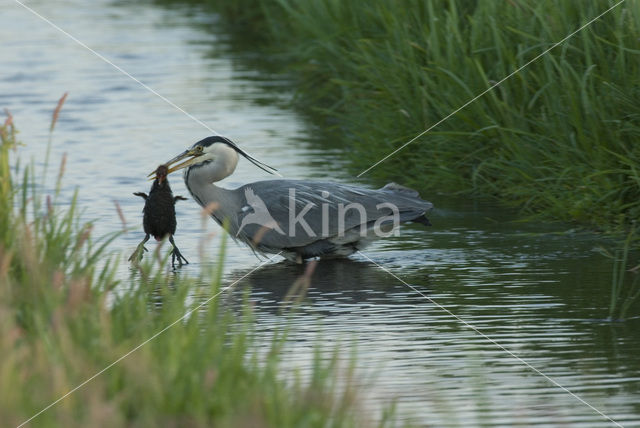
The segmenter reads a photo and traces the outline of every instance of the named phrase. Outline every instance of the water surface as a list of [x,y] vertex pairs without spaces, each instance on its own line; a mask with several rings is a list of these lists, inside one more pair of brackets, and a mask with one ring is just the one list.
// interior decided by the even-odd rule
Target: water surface
[[[322,261],[317,267],[305,302],[291,321],[294,326],[284,365],[307,372],[320,329],[324,344],[358,349],[358,370],[366,389],[367,409],[374,413],[395,399],[400,419],[433,426],[607,426],[606,419],[465,324],[469,324],[624,426],[640,426],[640,322],[601,323],[607,312],[611,263],[591,250],[600,243],[593,235],[565,233],[568,227],[516,222],[516,217],[493,204],[426,195],[439,208],[432,216],[433,227],[408,226],[401,235],[376,244],[363,254],[344,260]],[[20,150],[23,159],[33,158],[39,168],[44,158],[51,112],[62,92],[70,92],[53,136],[52,167],[58,164],[63,153],[68,153],[64,195],[67,199],[76,186],[86,219],[96,219],[96,234],[110,233],[123,227],[113,205],[117,200],[130,226],[140,226],[142,201],[130,193],[149,190],[146,173],[211,132],[15,3],[6,0],[0,20],[0,63],[0,106],[10,109],[26,146]],[[354,182],[344,171],[339,151],[317,143],[323,137],[291,109],[281,107],[288,94],[267,89],[288,82],[247,66],[247,57],[257,53],[232,49],[228,38],[216,30],[216,19],[194,7],[165,9],[155,5],[67,0],[54,2],[34,1],[28,5],[215,130],[230,137],[261,160],[278,168],[288,178],[326,178]],[[273,261],[240,281],[225,299],[238,301],[249,287],[260,330],[266,332],[282,322],[278,305],[304,267]],[[210,220],[202,224],[199,207],[193,201],[179,202],[177,243],[191,263],[180,272],[195,275],[203,264],[215,263],[222,233]],[[254,269],[259,261],[248,249],[230,242],[225,265],[226,285]],[[222,184],[230,188],[268,175],[242,160],[236,173]],[[126,258],[142,237],[141,228],[118,239],[113,247]],[[214,232],[201,261],[198,250],[202,235]],[[171,181],[175,194],[189,195],[178,175]],[[130,271],[123,261],[119,271],[125,285]],[[385,270],[419,290],[422,296]]]

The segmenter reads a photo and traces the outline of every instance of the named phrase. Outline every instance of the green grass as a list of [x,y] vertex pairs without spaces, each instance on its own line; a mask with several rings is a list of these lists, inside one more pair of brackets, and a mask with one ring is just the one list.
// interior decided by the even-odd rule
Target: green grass
[[[91,224],[81,222],[75,197],[64,211],[58,208],[56,192],[52,197],[38,193],[33,168],[17,171],[9,160],[17,146],[14,126],[8,120],[0,131],[0,426],[17,426],[190,311],[194,312],[34,419],[28,426],[49,427],[121,426],[136,427],[157,426],[174,427],[349,427],[378,425],[360,411],[352,372],[335,356],[322,359],[318,353],[308,382],[286,374],[279,361],[287,329],[274,333],[273,340],[258,352],[252,315],[248,305],[239,313],[223,305],[216,298],[196,311],[196,305],[220,291],[222,260],[212,272],[204,272],[196,279],[167,271],[167,258],[148,257],[131,280],[119,282],[115,276],[117,255],[110,253],[109,242],[115,235],[96,240],[91,237]],[[389,417],[378,424],[386,427]]]
[[[470,1],[375,0],[371,2],[326,0],[292,1],[241,0],[216,6],[230,29],[242,37],[269,38],[263,50],[297,77],[298,104],[321,114],[324,125],[347,146],[355,175],[381,159],[614,4],[610,1],[573,2],[552,0]],[[640,217],[640,47],[640,11],[636,2],[627,1],[446,121],[366,174],[379,183],[394,180],[430,192],[459,193],[494,196],[507,203],[551,219],[575,222],[592,228],[621,232],[629,228],[631,221]]]
[[[612,251],[602,248],[599,249],[604,256],[609,258],[613,261],[610,300],[608,319],[614,321],[623,320],[628,319],[630,310],[636,302],[640,300],[640,263],[636,266],[631,267],[630,252],[634,245],[639,245],[633,240],[638,240],[638,236],[637,229],[632,229],[618,249]],[[631,316],[637,316],[637,314],[631,314]]]
[[[640,217],[640,8],[636,1],[626,1],[439,125],[364,175],[381,184],[391,180],[419,189],[424,196],[434,192],[494,197],[506,204],[518,207],[528,216],[569,222],[619,238],[619,248],[609,251],[614,262],[610,318],[625,318],[632,303],[637,300],[638,271],[625,272],[639,261],[640,235],[635,223]],[[480,1],[456,0],[377,0],[366,2],[354,0],[243,0],[231,2],[209,2],[225,19],[226,29],[240,39],[268,40],[259,48],[296,79],[297,104],[325,129],[320,132],[341,142],[356,176],[522,66],[618,2],[609,0],[587,1],[536,0]]]

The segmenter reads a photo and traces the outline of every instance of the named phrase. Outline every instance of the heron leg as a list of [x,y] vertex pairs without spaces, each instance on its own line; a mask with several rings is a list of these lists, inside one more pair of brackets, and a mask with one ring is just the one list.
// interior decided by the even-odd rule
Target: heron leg
[[138,245],[135,250],[127,260],[134,263],[138,263],[142,259],[144,251],[148,251],[144,245],[150,238],[150,234],[146,234],[145,238]]
[[181,253],[176,245],[174,240],[173,235],[169,235],[169,240],[173,247],[171,254],[172,254],[172,267],[175,267],[175,260],[177,259],[180,267],[182,265],[184,260],[184,264],[189,264],[189,263],[186,259]]

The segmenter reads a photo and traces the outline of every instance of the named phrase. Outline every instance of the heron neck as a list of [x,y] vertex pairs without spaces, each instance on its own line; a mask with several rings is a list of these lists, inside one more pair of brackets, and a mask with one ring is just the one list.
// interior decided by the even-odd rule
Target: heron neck
[[222,224],[225,218],[229,218],[232,222],[236,219],[231,207],[238,207],[241,202],[235,192],[218,186],[213,183],[209,183],[199,178],[197,174],[186,174],[184,178],[186,186],[194,199],[204,208],[211,211],[211,215],[215,218],[217,222]]

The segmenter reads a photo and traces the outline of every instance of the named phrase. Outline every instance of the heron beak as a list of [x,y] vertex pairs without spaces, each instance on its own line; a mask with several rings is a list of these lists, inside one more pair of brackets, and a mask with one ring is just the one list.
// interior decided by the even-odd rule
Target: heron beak
[[[167,175],[173,172],[187,167],[192,165],[197,162],[198,157],[202,155],[201,154],[192,149],[188,149],[183,152],[165,163],[168,168],[168,172]],[[154,171],[148,175],[150,180],[156,180],[155,171]],[[172,166],[174,164],[181,161],[186,158],[188,159],[176,165]]]

